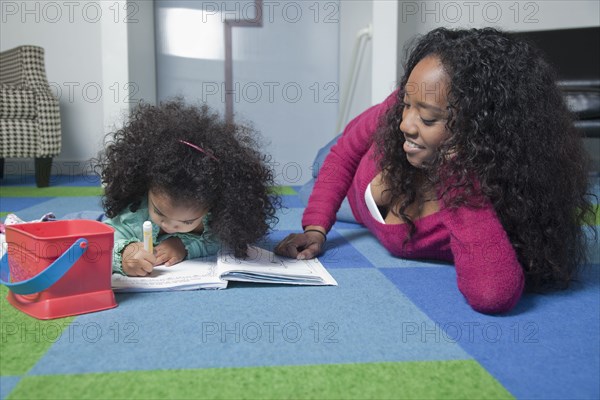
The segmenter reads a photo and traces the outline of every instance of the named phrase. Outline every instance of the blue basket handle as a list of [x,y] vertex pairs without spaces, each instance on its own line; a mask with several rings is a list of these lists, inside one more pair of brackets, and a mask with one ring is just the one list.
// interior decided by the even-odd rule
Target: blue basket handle
[[8,262],[8,248],[0,261],[0,283],[8,287],[14,294],[32,294],[40,292],[50,287],[66,274],[70,269],[79,259],[87,249],[88,242],[85,238],[80,238],[73,243],[67,251],[66,251],[50,265],[37,275],[29,279],[16,282],[10,282],[10,272]]

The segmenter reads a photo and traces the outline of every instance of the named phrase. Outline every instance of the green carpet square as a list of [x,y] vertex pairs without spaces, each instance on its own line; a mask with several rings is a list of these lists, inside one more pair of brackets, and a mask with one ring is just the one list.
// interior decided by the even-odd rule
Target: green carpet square
[[271,193],[274,194],[282,196],[287,195],[296,195],[297,193],[294,188],[293,188],[289,186],[276,186],[271,188]]
[[41,188],[24,186],[7,186],[2,188],[2,197],[73,197],[96,196],[101,196],[103,193],[103,187],[75,186],[61,186]]
[[512,398],[511,394],[474,360],[454,361],[348,364],[272,367],[143,371],[97,374],[25,376],[10,394],[7,399],[39,399],[44,398],[81,399],[119,398],[138,399],[196,399],[200,398],[223,399],[370,399],[392,399],[459,398],[463,399]]
[[22,375],[29,371],[51,346],[64,333],[64,329],[71,323],[74,317],[51,320],[38,320],[19,311],[10,305],[6,299],[9,290],[4,286],[0,286],[0,376],[13,376]]

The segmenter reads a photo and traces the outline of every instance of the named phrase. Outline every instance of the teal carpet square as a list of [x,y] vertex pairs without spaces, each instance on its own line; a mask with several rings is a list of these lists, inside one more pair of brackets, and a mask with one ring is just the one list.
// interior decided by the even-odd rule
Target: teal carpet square
[[[336,229],[358,252],[362,256],[368,259],[369,263],[378,268],[395,268],[418,267],[433,267],[452,268],[452,264],[436,261],[412,260],[395,257],[382,247],[375,236],[371,234],[369,230],[356,224],[356,229]],[[372,250],[377,247],[381,248],[377,251]]]

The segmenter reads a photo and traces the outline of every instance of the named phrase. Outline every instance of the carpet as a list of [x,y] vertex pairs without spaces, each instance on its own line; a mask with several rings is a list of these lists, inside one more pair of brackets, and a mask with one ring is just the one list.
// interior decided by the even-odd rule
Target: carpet
[[[235,398],[358,398],[451,398],[598,399],[600,395],[600,247],[590,238],[591,261],[569,290],[542,295],[526,294],[514,310],[502,316],[482,315],[472,310],[457,289],[455,270],[450,264],[404,260],[391,257],[368,231],[359,225],[337,222],[329,236],[326,253],[320,259],[340,285],[336,287],[296,287],[281,285],[231,283],[226,290],[117,294],[118,308],[69,318],[41,321],[28,317],[7,304],[5,287],[0,288],[0,398],[5,399],[87,399],[116,398],[142,399]],[[33,220],[51,211],[59,218],[74,211],[101,210],[99,181],[94,177],[53,176],[49,188],[36,189],[32,177],[6,177],[1,183],[0,217],[12,212],[25,220]],[[299,228],[303,207],[295,187],[280,188],[284,207],[279,213],[280,222],[262,245],[272,248],[278,241]],[[598,176],[592,178],[593,191],[600,193]]]

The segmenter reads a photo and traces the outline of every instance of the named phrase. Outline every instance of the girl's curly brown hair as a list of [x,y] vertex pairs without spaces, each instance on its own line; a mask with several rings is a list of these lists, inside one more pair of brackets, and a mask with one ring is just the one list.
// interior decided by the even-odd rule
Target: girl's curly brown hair
[[[441,195],[445,204],[450,207],[465,205],[476,207],[471,200],[482,194],[490,199],[509,237],[524,270],[528,289],[537,291],[546,289],[567,287],[586,258],[586,241],[583,226],[593,218],[594,212],[588,192],[588,161],[579,133],[574,129],[572,117],[556,84],[556,73],[536,48],[527,42],[492,28],[461,30],[438,28],[421,37],[413,45],[404,68],[405,73],[399,85],[397,103],[385,115],[376,139],[381,168],[401,218],[415,231],[415,225],[406,214],[407,206],[421,198],[419,189],[424,181],[442,188]],[[408,163],[403,147],[405,139],[399,130],[404,104],[404,88],[411,72],[419,61],[431,55],[439,58],[449,78],[449,117],[446,126],[451,135],[440,147],[436,159],[422,169],[415,168]]]
[[[246,257],[247,245],[254,243],[264,236],[277,221],[275,214],[280,203],[279,198],[270,192],[275,180],[272,171],[268,166],[269,158],[258,151],[257,134],[250,127],[225,122],[205,105],[198,107],[185,104],[180,98],[154,105],[140,104],[132,112],[124,127],[110,136],[106,148],[94,162],[105,186],[103,205],[107,216],[112,218],[129,206],[135,211],[150,189],[161,191],[173,199],[188,203],[194,203],[210,209],[211,217],[210,226],[223,244],[231,248],[237,257]],[[208,154],[195,149],[181,142],[185,141],[200,147]]]

